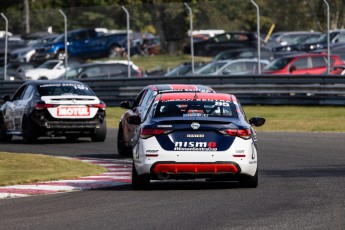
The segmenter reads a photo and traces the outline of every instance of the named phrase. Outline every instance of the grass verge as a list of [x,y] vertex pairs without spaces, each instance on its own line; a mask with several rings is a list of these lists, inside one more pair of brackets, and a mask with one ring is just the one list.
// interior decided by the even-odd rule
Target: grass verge
[[78,160],[66,159],[36,154],[19,154],[4,152],[0,152],[0,186],[31,183],[35,182],[55,180],[60,179],[68,179],[100,174],[107,171],[107,169],[103,167],[89,163],[82,162]]
[[[162,70],[164,71],[173,68],[182,63],[187,62],[191,62],[191,56],[189,55],[157,55],[155,56],[137,56],[131,57],[131,61],[132,61],[143,70],[146,71]],[[195,58],[195,62],[207,62],[211,61],[211,57],[193,57]],[[119,59],[122,60],[128,60],[126,59]]]

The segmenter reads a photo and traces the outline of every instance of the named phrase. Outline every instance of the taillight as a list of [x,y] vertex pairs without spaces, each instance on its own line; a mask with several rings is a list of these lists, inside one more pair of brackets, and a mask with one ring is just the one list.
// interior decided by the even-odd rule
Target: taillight
[[91,107],[100,109],[105,110],[106,108],[106,104],[103,102],[98,103],[100,104],[94,104],[90,105]]
[[140,132],[140,136],[142,139],[146,139],[150,137],[164,134],[167,134],[171,132],[171,130],[157,129],[146,128],[142,128]]
[[46,104],[46,103],[42,101],[43,102],[37,102],[34,107],[36,110],[40,110],[48,108],[51,108],[55,106],[54,104]]
[[245,139],[250,139],[252,134],[251,130],[249,129],[228,129],[226,130],[220,130],[219,132],[225,135],[234,136],[235,136]]

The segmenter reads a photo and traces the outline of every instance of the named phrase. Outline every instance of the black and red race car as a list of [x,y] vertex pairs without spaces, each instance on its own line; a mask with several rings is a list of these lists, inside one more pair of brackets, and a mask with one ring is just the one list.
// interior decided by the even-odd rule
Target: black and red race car
[[25,141],[31,143],[35,142],[39,137],[46,136],[54,137],[63,136],[70,140],[75,140],[81,137],[89,137],[96,142],[103,142],[106,137],[106,116],[105,112],[106,106],[86,84],[77,81],[55,80],[43,80],[41,81],[27,81],[19,87],[12,97],[10,95],[6,95],[2,98],[4,102],[0,110],[0,141],[11,141],[13,135],[22,136]]

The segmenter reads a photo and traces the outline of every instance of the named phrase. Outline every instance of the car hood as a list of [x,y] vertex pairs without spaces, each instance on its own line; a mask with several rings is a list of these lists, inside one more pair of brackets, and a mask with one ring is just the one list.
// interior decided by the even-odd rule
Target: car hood
[[36,49],[32,48],[33,47],[25,47],[23,48],[14,49],[12,52],[11,50],[11,54],[17,54],[22,53],[29,52]]

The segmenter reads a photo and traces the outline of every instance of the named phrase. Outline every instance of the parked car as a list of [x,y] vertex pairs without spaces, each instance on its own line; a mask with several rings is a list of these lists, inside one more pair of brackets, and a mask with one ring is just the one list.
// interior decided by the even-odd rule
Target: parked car
[[26,47],[18,48],[13,49],[10,54],[9,59],[10,62],[28,62],[28,63],[32,61],[32,58],[36,52],[36,48],[38,48],[54,40],[58,35],[54,34],[50,34],[52,35],[45,36],[41,38],[39,38],[35,40],[31,40],[27,42],[27,46]]
[[[214,57],[213,57],[212,61],[229,60],[245,58],[247,59],[254,58],[258,58],[258,52],[257,48],[242,48],[240,49],[226,50],[219,53]],[[261,47],[260,52],[261,59],[269,61],[273,61],[274,57],[273,53],[268,49],[264,47]]]
[[[198,75],[240,75],[257,73],[258,69],[258,60],[256,59],[236,59],[234,60],[228,60],[218,61],[212,62],[204,66],[198,70],[195,74]],[[265,60],[260,60],[261,68],[262,69],[270,63],[269,61]]]
[[[227,33],[220,34],[210,38],[207,40],[194,43],[194,54],[197,56],[215,56],[220,52],[226,50],[242,48],[253,48],[257,47],[257,37],[255,33],[249,32],[225,32]],[[184,53],[191,54],[191,49],[190,44],[184,48]]]
[[[19,48],[26,47],[26,42],[18,37],[8,37],[7,44],[7,62],[11,61],[10,60],[10,54],[12,50]],[[4,63],[5,57],[5,38],[0,38],[0,63]]]
[[[58,78],[73,79],[97,78],[115,78],[128,77],[128,61],[106,61],[102,62],[94,62],[81,64],[69,69],[66,73],[61,74]],[[132,77],[144,77],[143,73],[139,67],[132,62],[130,62],[131,74]]]
[[[167,72],[164,76],[169,77],[175,76],[179,76],[192,75],[192,64],[191,62],[187,62],[179,65]],[[195,72],[199,70],[201,68],[207,63],[203,62],[195,62],[194,65],[194,70]]]
[[9,142],[14,135],[22,136],[24,140],[29,143],[35,143],[39,137],[49,136],[54,137],[64,136],[68,140],[75,140],[81,137],[89,137],[96,142],[103,142],[106,137],[106,116],[105,111],[106,107],[105,103],[101,101],[89,87],[83,83],[75,81],[28,81],[21,85],[12,96],[6,94],[3,98],[4,103],[0,109],[0,142]]
[[303,39],[310,38],[308,37],[314,36],[318,37],[323,33],[318,32],[304,31],[283,31],[281,32],[277,32],[273,33],[268,41],[267,40],[266,46],[270,48],[272,48],[280,46],[287,46],[295,44],[297,44],[298,40]]
[[[67,48],[69,57],[74,57],[86,59],[89,58],[93,58],[112,57],[117,56],[125,50],[127,42],[127,33],[123,33],[109,34],[99,33],[94,29],[76,29],[68,32],[67,37],[68,44]],[[66,35],[62,34],[59,36],[50,43],[47,44],[36,49],[36,53],[33,57],[33,61],[41,63],[49,59],[62,59],[65,53],[65,36]]]
[[[306,54],[290,55],[284,56],[275,60],[265,67],[262,73],[265,74],[323,74],[327,73],[327,54],[323,53],[304,53]],[[331,55],[331,67],[344,65],[343,61],[341,60],[339,56],[335,55]],[[340,74],[342,70],[335,68],[331,68],[330,74]]]
[[159,94],[171,92],[202,92],[213,93],[214,91],[213,89],[207,86],[199,85],[177,84],[163,84],[159,85],[149,85],[142,89],[135,99],[131,106],[128,101],[124,101],[120,103],[120,107],[127,110],[122,114],[119,124],[117,140],[117,148],[120,155],[126,156],[130,156],[132,152],[131,140],[132,140],[134,133],[135,126],[129,124],[127,118],[133,115],[136,115],[144,119],[146,115],[148,109],[156,95]]
[[[36,68],[24,71],[23,75],[23,79],[26,80],[51,80],[56,79],[60,76],[66,72],[65,64],[64,60],[59,60],[55,59],[57,60],[49,60],[45,62]],[[71,59],[69,60],[68,61],[68,69],[78,65],[82,62],[78,60]]]
[[[17,62],[15,63],[8,63],[7,66],[7,76],[6,80],[11,80],[9,81],[18,80],[24,80],[23,75],[24,72],[30,69],[33,69],[34,67],[32,64],[28,63]],[[0,78],[1,80],[5,80],[4,75],[4,68],[2,65],[0,68]]]
[[286,45],[273,47],[271,50],[275,57],[279,57],[285,55],[286,55],[292,52],[299,52],[303,50],[300,48],[306,44],[308,44],[316,42],[324,35],[316,33],[315,34],[311,34],[307,36],[301,36],[291,43]]
[[238,181],[241,187],[254,188],[258,187],[258,162],[257,139],[253,126],[261,126],[265,123],[265,119],[260,117],[254,117],[247,121],[244,112],[234,95],[217,93],[182,92],[178,93],[157,94],[144,120],[138,114],[128,117],[129,124],[137,126],[133,140],[133,152],[132,185],[134,189],[148,189],[151,180],[180,180],[202,178],[206,179],[226,181]]
[[[310,52],[308,51],[313,51],[321,49],[327,49],[328,40],[328,36],[327,33],[325,34],[323,34],[317,41],[308,43],[305,43],[298,47],[300,51],[305,51]],[[338,45],[344,45],[345,43],[345,30],[334,30],[336,31],[331,31],[329,34],[330,38],[330,42],[331,48]]]

